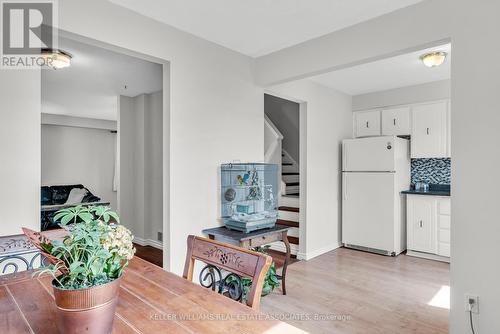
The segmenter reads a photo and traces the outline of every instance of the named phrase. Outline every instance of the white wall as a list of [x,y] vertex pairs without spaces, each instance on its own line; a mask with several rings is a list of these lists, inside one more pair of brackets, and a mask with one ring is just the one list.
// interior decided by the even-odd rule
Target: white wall
[[2,189],[0,193],[0,235],[12,235],[22,233],[21,227],[26,227],[36,230],[40,230],[40,114],[41,106],[40,72],[33,70],[0,70],[0,184]]
[[[170,269],[176,273],[182,273],[186,248],[186,239],[189,234],[201,234],[202,229],[219,225],[219,164],[233,160],[250,161],[263,161],[263,107],[262,90],[253,84],[252,59],[193,36],[105,1],[93,0],[86,1],[84,5],[78,0],[59,1],[60,28],[71,32],[170,61],[171,94],[170,117],[170,142],[163,143],[170,146],[170,239],[165,242],[171,247],[166,253],[170,258]],[[92,17],[92,24],[88,25],[88,17]]]
[[276,126],[283,136],[282,147],[297,163],[300,163],[300,151],[299,130],[300,126],[299,115],[299,104],[297,103],[266,94],[264,97],[264,109],[265,113],[275,126]]
[[64,115],[51,114],[45,113],[41,113],[41,123],[48,125],[56,125],[76,127],[85,128],[100,129],[105,130],[117,130],[117,122],[109,120],[88,118],[76,117]]
[[262,85],[270,85],[303,78],[343,68],[421,49],[430,46],[441,45],[451,37],[451,23],[453,4],[452,0],[425,0],[415,5],[404,8],[361,23],[273,53],[257,58],[255,73],[257,82]]
[[[500,2],[493,0],[479,1],[427,0],[414,6],[382,16],[376,19],[258,59],[256,65],[257,78],[260,83],[267,84],[320,73],[357,63],[397,54],[426,45],[436,45],[451,38],[453,50],[453,57],[451,77],[451,98],[453,102],[452,133],[452,153],[454,158],[452,187],[451,294],[450,333],[455,334],[471,333],[465,308],[465,293],[474,293],[480,296],[480,314],[475,317],[476,333],[500,333],[500,303],[500,286],[497,279],[500,275],[497,256],[500,239],[500,226],[497,212],[499,180],[497,176],[499,163],[497,126],[500,122],[498,91],[500,84],[500,71],[498,59],[500,48],[498,41]],[[476,60],[478,51],[486,56]]]
[[301,190],[301,200],[305,191],[305,234],[301,230],[300,251],[299,256],[308,259],[339,247],[341,239],[341,176],[341,140],[352,136],[352,102],[350,96],[307,80],[301,80],[271,87],[267,90],[281,97],[306,103],[305,118],[301,118],[301,123],[305,123],[305,132],[307,137],[305,141],[305,152],[301,152],[301,157],[305,157],[306,166],[300,165],[307,171],[305,184],[301,181],[301,186],[306,188]]
[[429,83],[411,86],[388,90],[353,96],[353,110],[355,111],[381,107],[415,103],[439,100],[449,99],[451,94],[451,84],[450,80],[444,80]]
[[119,181],[118,185],[119,199],[119,211],[121,223],[132,231],[135,237],[144,239],[144,223],[143,219],[144,199],[144,194],[143,173],[142,173],[144,161],[144,145],[142,141],[144,137],[143,110],[137,110],[137,103],[135,98],[120,96],[119,101],[118,126],[119,154]]
[[[475,316],[476,334],[500,333],[500,267],[498,258],[500,241],[499,197],[500,180],[498,176],[500,161],[500,133],[497,128],[500,123],[500,104],[499,99],[500,77],[500,44],[498,36],[500,29],[500,1],[489,0],[480,2],[466,1],[456,1],[453,10],[455,22],[453,38],[452,86],[451,95],[453,112],[452,117],[452,213],[451,246],[452,259],[451,266],[451,322],[450,333],[462,334],[470,333],[467,315],[464,311],[465,292],[480,295],[479,304],[480,314]],[[476,61],[471,61],[477,50],[488,56]]]
[[[170,233],[164,238],[169,248],[165,253],[169,258],[164,261],[165,265],[178,274],[182,272],[186,250],[186,239],[189,234],[200,235],[202,229],[219,225],[219,164],[234,161],[263,161],[263,90],[254,84],[252,59],[123,8],[106,1],[89,0],[84,3],[78,0],[59,1],[59,28],[67,32],[159,58],[169,62],[170,82],[169,105],[164,105],[164,122],[170,125],[168,135],[164,136],[163,150],[170,154],[169,166],[163,165],[163,171],[168,173],[163,181],[171,190],[168,197],[171,209],[163,224]],[[29,220],[34,227],[39,225],[40,143],[40,116],[39,95],[37,104],[26,101],[28,92],[39,94],[39,82],[25,74],[1,72],[0,80],[5,98],[0,99],[0,109],[3,126],[9,127],[9,132],[1,132],[7,137],[18,140],[17,147],[2,147],[2,155],[9,158],[6,172],[1,174],[9,187],[19,192],[0,202],[1,218],[11,222],[11,228],[2,229],[1,233],[18,233],[21,226]],[[10,212],[10,208],[17,208],[16,213]],[[19,76],[17,81],[12,80],[14,75]],[[28,135],[22,131],[29,128]],[[36,123],[36,128],[32,128],[32,123]]]
[[113,190],[113,182],[115,159],[115,147],[116,135],[108,130],[74,127],[54,125],[41,125],[41,158],[41,185],[53,185],[82,184],[103,201],[110,202],[111,208],[116,209],[116,194]]
[[163,144],[162,140],[163,136],[163,93],[161,91],[151,94],[142,94],[133,98],[120,96],[118,120],[120,148],[120,180],[119,184],[120,200],[120,210],[121,222],[132,230],[137,241],[141,244],[153,243],[153,245],[158,246],[158,232],[163,232]]
[[145,164],[144,168],[145,204],[144,220],[146,224],[144,233],[145,239],[158,241],[158,233],[163,231],[163,155],[163,115],[162,100],[163,96],[162,91],[146,95],[146,109],[144,124],[144,131],[145,135],[144,144],[144,154]]

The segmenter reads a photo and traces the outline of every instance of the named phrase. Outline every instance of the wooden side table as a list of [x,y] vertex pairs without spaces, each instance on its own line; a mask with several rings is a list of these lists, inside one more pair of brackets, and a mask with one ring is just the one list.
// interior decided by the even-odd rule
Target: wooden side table
[[265,245],[274,242],[280,241],[285,244],[286,254],[281,276],[282,284],[282,291],[283,295],[286,295],[286,275],[287,267],[290,261],[291,252],[290,251],[290,245],[287,236],[287,234],[289,227],[281,225],[275,225],[275,227],[246,233],[232,230],[222,227],[207,229],[203,230],[203,233],[207,235],[211,239],[235,245],[244,248],[249,249]]

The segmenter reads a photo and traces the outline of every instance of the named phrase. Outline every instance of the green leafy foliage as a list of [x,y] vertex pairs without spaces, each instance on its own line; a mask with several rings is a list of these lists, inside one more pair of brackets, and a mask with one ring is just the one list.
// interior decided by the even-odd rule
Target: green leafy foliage
[[[107,283],[121,276],[122,272],[135,252],[132,242],[133,237],[129,230],[118,224],[119,220],[118,215],[107,207],[100,206],[94,207],[77,206],[58,211],[54,218],[70,233],[61,241],[53,241],[52,243],[43,245],[43,251],[57,258],[60,262],[47,268],[42,269],[39,273],[51,273],[56,279],[58,287],[69,289],[81,289]],[[56,277],[58,271],[64,274]]]
[[[262,294],[260,295],[265,296],[271,293],[275,288],[279,287],[280,283],[277,277],[276,268],[275,262],[273,261],[267,273],[263,283]],[[243,291],[243,301],[246,301],[248,297],[248,294],[251,288],[252,282],[251,278],[242,277]],[[254,250],[262,253],[267,254],[267,249],[271,246],[264,246],[255,248]]]

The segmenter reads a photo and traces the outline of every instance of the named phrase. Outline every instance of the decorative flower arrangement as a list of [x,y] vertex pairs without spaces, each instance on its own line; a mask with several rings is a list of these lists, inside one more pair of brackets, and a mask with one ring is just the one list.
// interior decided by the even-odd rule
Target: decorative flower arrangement
[[37,272],[38,274],[49,273],[54,277],[54,287],[62,289],[79,289],[88,288],[108,283],[120,277],[129,260],[134,256],[135,250],[132,243],[133,237],[130,231],[119,223],[119,216],[108,207],[100,206],[78,206],[58,211],[53,219],[69,232],[62,241],[58,240],[51,241],[46,239],[39,233],[23,228],[23,231],[48,260],[51,265]]

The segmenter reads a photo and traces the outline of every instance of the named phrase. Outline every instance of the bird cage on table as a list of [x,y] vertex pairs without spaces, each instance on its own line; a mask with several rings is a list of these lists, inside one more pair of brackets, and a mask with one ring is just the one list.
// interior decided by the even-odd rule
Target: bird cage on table
[[221,164],[221,217],[225,226],[230,229],[241,231],[246,233],[261,229],[274,227],[278,217],[278,204],[277,200],[278,182],[278,166],[274,164],[254,163]]

